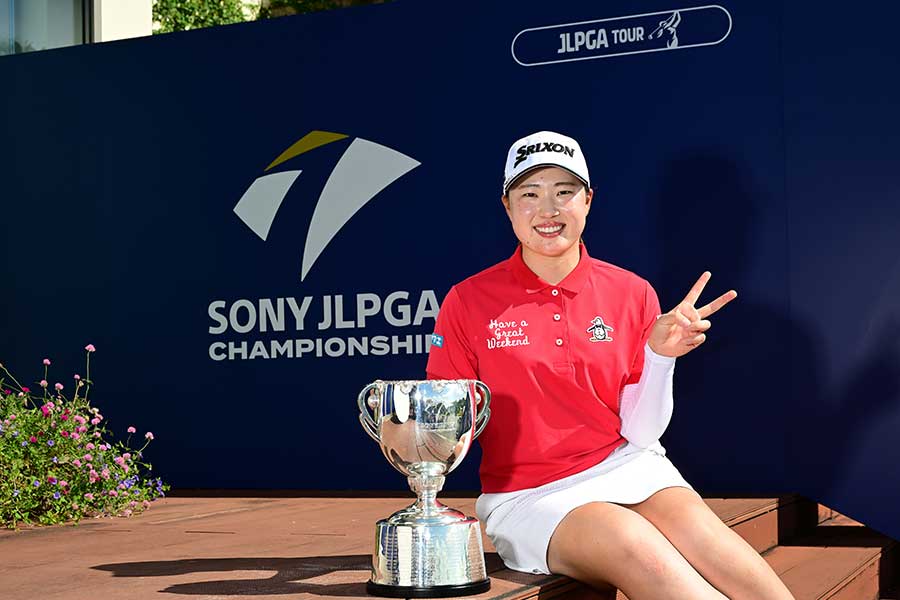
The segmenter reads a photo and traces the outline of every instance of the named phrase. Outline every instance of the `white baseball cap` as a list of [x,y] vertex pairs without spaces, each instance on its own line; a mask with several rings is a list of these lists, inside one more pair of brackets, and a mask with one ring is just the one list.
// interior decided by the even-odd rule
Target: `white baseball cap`
[[503,190],[504,196],[513,182],[527,172],[542,166],[557,166],[569,171],[584,183],[586,187],[590,188],[590,180],[587,165],[579,144],[573,138],[551,131],[540,131],[522,138],[513,143],[507,155]]

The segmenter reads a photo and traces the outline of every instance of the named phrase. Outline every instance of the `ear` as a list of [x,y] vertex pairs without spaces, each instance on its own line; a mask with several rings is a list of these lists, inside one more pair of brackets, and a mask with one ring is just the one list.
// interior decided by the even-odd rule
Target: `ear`
[[589,213],[592,203],[593,196],[595,191],[591,188],[586,189],[585,198],[585,205]]
[[508,196],[506,195],[502,195],[501,197],[501,201],[504,206],[504,207],[509,218],[511,219],[511,211],[510,200]]

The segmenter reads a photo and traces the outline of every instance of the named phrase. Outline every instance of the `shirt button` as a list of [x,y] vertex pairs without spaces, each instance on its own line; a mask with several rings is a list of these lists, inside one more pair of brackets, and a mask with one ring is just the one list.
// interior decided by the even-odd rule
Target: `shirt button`
[[554,296],[558,296],[559,294],[559,290],[557,289],[553,289],[552,288],[551,293]]
[[560,321],[561,317],[561,315],[557,313],[553,315],[553,319],[556,321]]
[[563,345],[563,341],[561,338],[557,338],[556,340],[556,344],[557,346],[561,346]]

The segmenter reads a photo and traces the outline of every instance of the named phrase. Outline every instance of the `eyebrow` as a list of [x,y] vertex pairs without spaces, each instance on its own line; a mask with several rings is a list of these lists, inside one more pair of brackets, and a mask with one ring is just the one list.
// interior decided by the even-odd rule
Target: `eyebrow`
[[[563,182],[558,182],[553,185],[555,186],[577,186],[579,182],[571,181],[565,181]],[[515,187],[517,188],[534,187],[540,187],[540,184],[534,183],[529,184],[521,184]]]

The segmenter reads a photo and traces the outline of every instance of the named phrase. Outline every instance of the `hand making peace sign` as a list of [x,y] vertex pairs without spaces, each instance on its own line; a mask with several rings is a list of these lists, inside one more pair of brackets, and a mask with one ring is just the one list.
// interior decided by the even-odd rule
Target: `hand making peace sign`
[[648,341],[651,350],[658,354],[673,357],[683,356],[707,340],[704,332],[710,328],[711,324],[707,318],[737,297],[737,291],[730,290],[713,301],[698,309],[695,305],[705,286],[711,277],[711,273],[707,271],[702,274],[683,300],[674,308],[658,318],[651,331]]

